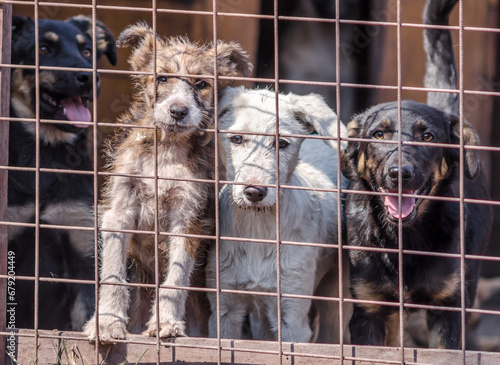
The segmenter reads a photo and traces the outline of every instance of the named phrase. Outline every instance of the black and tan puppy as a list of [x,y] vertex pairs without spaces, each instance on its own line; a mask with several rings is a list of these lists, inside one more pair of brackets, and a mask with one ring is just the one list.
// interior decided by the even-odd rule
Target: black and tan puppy
[[[433,106],[406,100],[401,102],[401,126],[398,122],[398,102],[377,105],[355,117],[348,125],[349,137],[363,138],[363,141],[350,141],[343,157],[343,173],[351,180],[350,189],[361,190],[367,194],[348,193],[346,200],[346,220],[349,245],[376,248],[384,248],[456,254],[460,254],[461,224],[460,220],[459,185],[460,156],[458,146],[461,137],[466,146],[478,146],[479,140],[472,126],[466,120],[461,132],[459,118],[450,112],[459,113],[455,103],[456,95],[441,93],[431,100]],[[466,260],[465,272],[461,273],[459,257],[445,257],[404,253],[402,266],[403,274],[404,302],[445,307],[452,310],[427,310],[427,320],[430,347],[458,348],[461,343],[461,300],[468,308],[473,304],[480,265],[480,261]],[[351,291],[355,299],[399,302],[399,268],[398,253],[350,250]],[[398,306],[386,306],[369,303],[356,303],[350,325],[352,344],[384,345],[389,316],[398,311]],[[425,33],[429,61],[427,69],[426,86],[455,88],[456,83],[450,33],[443,30],[432,30]],[[487,205],[467,203],[464,207],[465,254],[482,254],[488,240],[491,224],[491,209]],[[471,199],[489,199],[477,150],[465,149],[463,162],[464,168],[464,197]],[[426,23],[447,24],[449,14],[456,0],[446,1],[430,0],[426,9]],[[461,297],[461,277],[465,279],[465,298]],[[455,201],[430,199],[435,197],[455,198]],[[399,138],[402,142],[401,151],[397,150]],[[398,235],[400,224],[403,234]]]
[[[87,148],[87,130],[92,119],[89,104],[93,99],[93,72],[81,70],[91,68],[93,59],[92,20],[84,16],[76,16],[65,21],[39,20],[38,47],[40,66],[54,66],[79,69],[74,71],[40,69],[39,74],[39,98],[37,106],[36,91],[36,71],[32,68],[16,68],[12,70],[10,115],[9,166],[35,168],[38,142],[39,167],[43,168],[67,170],[92,170]],[[38,188],[40,223],[67,226],[93,227],[92,206],[94,200],[93,175],[47,172],[40,172]],[[39,229],[39,274],[43,277],[94,279],[94,233],[90,231],[45,229]],[[92,313],[94,300],[94,287],[87,285],[49,284],[42,281],[39,292],[39,327],[79,330]],[[35,222],[36,176],[34,171],[9,170],[8,183],[8,220],[15,222]],[[36,40],[35,35],[35,22],[29,18],[16,15],[13,19],[12,40],[12,63],[20,65],[35,65]],[[16,275],[34,276],[35,262],[35,230],[11,226],[8,231],[9,249],[15,253]],[[15,300],[18,304],[16,314],[16,327],[32,327],[34,323],[34,286],[32,281],[18,281]],[[97,21],[96,28],[97,59],[106,54],[111,64],[116,64],[116,50],[114,38],[106,26]],[[28,120],[37,117],[37,109],[41,120],[37,142],[36,122]],[[97,75],[97,90],[99,90],[99,79]]]

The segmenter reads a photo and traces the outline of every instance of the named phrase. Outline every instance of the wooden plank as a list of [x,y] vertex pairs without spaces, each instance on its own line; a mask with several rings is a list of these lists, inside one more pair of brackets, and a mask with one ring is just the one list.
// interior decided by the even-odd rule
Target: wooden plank
[[[496,57],[494,44],[496,33],[464,31],[464,89],[469,90],[487,90],[495,68],[492,64]],[[401,31],[401,48],[402,80],[403,86],[412,86],[423,87],[426,57],[424,52],[422,30],[418,28],[403,27]],[[491,145],[491,128],[492,98],[473,95],[465,95],[464,100],[464,115],[477,129],[483,145]],[[397,86],[397,38],[396,27],[386,27],[383,49],[380,53],[384,59],[379,69],[381,73],[379,82],[384,85]],[[464,1],[464,26],[498,27],[497,20],[494,15],[498,14],[498,0],[492,0],[481,2],[472,2]],[[422,14],[426,0],[401,2],[402,22],[409,23],[422,24]],[[386,6],[384,10],[379,10],[381,20],[396,21],[396,0],[385,0]],[[422,102],[426,102],[426,93],[417,91],[404,91],[403,98],[411,99]],[[396,100],[396,91],[379,91],[378,102]],[[458,56],[459,46],[458,31],[452,32],[457,68],[459,67],[459,60]],[[458,5],[450,15],[450,25],[458,25]],[[489,156],[485,156],[484,165],[489,166]]]
[[[10,63],[11,27],[12,5],[2,4],[0,7],[0,27],[1,31],[0,44],[0,63],[5,64]],[[10,103],[10,68],[0,68],[0,116],[8,116]],[[9,125],[9,121],[0,121],[0,165],[4,166],[8,164],[8,153]],[[7,227],[0,224],[0,274],[7,275]],[[0,220],[4,220],[6,212],[7,202],[7,170],[0,170]],[[4,294],[7,290],[6,285],[8,280],[4,279],[0,279],[0,329],[3,331],[6,327],[6,297]],[[0,336],[0,350],[6,349],[6,336]],[[0,365],[4,364],[5,356],[0,355]]]
[[[255,64],[257,60],[259,28],[259,20],[251,18],[225,17],[218,17],[218,38],[227,41],[238,41],[249,55],[253,63]],[[252,1],[234,1],[232,2],[218,1],[218,11],[225,12],[230,12],[246,14],[259,14],[261,7],[261,1],[254,0]],[[204,0],[210,4],[214,1],[212,0]]]
[[[95,347],[78,332],[39,331],[38,364],[60,363],[83,364],[93,364],[95,360]],[[218,339],[200,338],[178,338],[161,342],[159,354],[161,363],[170,363],[209,364],[218,362]],[[140,335],[129,335],[126,341],[113,345],[99,346],[99,364],[134,364],[138,362],[142,364],[152,364],[157,362],[156,339]],[[229,340],[221,340],[221,362],[225,364],[272,364],[279,362],[279,343],[269,341]],[[328,364],[339,364],[340,345],[324,344],[282,343],[283,365]],[[385,347],[344,345],[344,360],[357,364],[398,363],[401,358],[401,349],[397,347]],[[417,364],[443,364],[462,363],[462,352],[457,350],[417,349],[405,348],[405,361]],[[34,330],[21,330],[17,354],[17,361],[22,364],[35,363],[32,337]],[[500,353],[493,353],[466,351],[466,364],[494,365],[500,363]]]
[[[484,89],[498,92],[500,83],[500,69],[497,62],[500,58],[500,38],[497,36],[492,36],[491,42],[483,46],[483,49],[494,54],[482,79],[485,83]],[[500,127],[497,119],[500,111],[499,104],[499,98],[489,98],[493,102],[491,114],[485,116],[485,120],[481,121],[485,128],[492,146],[500,146]],[[497,201],[500,200],[500,190],[497,182],[500,177],[500,153],[491,154],[490,175],[490,183],[492,199]],[[500,245],[497,244],[496,238],[500,237],[500,206],[493,206],[493,212],[494,222],[490,244],[486,253],[491,256],[500,257]],[[500,0],[488,0],[489,24],[496,28],[500,27],[499,11],[500,11]],[[500,276],[500,266],[498,262],[491,261],[483,263],[483,274],[489,277]],[[484,145],[485,140],[485,136],[482,136]],[[480,100],[485,99],[485,97],[481,97]],[[482,106],[478,105],[479,109]]]

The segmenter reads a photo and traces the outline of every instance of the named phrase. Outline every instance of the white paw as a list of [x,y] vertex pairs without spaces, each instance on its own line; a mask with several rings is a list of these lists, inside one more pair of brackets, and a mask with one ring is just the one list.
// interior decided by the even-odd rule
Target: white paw
[[[117,315],[106,315],[99,315],[99,338],[100,342],[105,343],[113,343],[117,339],[125,339],[127,334],[126,325],[126,321],[118,316]],[[89,340],[95,340],[97,335],[95,314],[86,324],[83,329],[85,334]]]
[[[170,321],[164,321],[160,322],[160,328],[159,335],[161,338],[172,337],[186,337],[185,329],[185,325],[183,321],[168,320]],[[148,329],[141,334],[148,335],[151,337],[156,337],[158,333],[156,323],[156,319],[149,321]]]

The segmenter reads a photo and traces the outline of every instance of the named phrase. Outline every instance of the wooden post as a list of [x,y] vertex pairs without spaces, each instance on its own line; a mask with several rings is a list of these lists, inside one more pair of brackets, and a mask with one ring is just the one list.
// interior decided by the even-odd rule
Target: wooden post
[[[1,30],[0,45],[0,64],[6,64],[10,63],[11,39],[11,27],[12,5],[0,4],[0,26]],[[4,117],[9,115],[10,98],[10,68],[0,68],[0,116]],[[4,166],[8,165],[9,122],[1,119],[0,124],[0,166]],[[0,224],[0,274],[7,275],[7,226]],[[0,220],[5,220],[7,204],[7,170],[2,169],[0,172]],[[7,279],[0,279],[0,331],[6,331],[6,289]],[[6,336],[0,336],[0,365],[5,365]]]

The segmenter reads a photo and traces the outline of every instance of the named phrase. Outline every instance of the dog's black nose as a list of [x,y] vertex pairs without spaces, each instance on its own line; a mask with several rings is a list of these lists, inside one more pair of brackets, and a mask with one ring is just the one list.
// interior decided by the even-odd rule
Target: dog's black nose
[[[92,84],[93,80],[93,76],[92,72],[78,72],[75,75],[75,79],[76,77],[77,81],[84,85]],[[96,81],[99,82],[99,75],[96,75]]]
[[[410,180],[413,176],[413,170],[411,166],[405,165],[401,167],[402,171],[401,170],[403,180]],[[389,169],[389,178],[392,180],[397,180],[398,178],[398,174],[399,170],[398,166],[394,166]]]
[[262,201],[267,195],[267,188],[265,187],[248,186],[244,188],[244,193],[245,195],[248,200],[255,203],[256,202]]
[[189,112],[188,108],[186,106],[178,105],[172,105],[169,110],[170,114],[173,119],[180,120],[184,118]]

